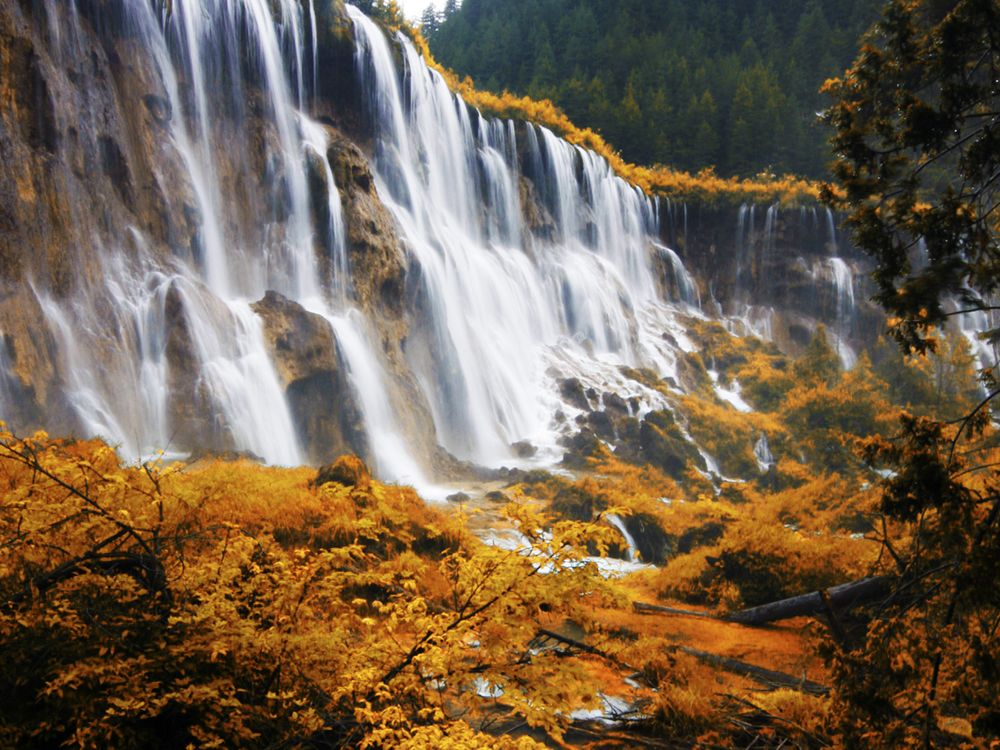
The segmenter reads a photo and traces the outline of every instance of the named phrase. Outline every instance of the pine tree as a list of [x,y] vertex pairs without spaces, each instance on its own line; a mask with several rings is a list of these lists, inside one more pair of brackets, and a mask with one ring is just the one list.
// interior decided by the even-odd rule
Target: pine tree
[[435,36],[440,27],[440,21],[435,7],[433,2],[426,7],[422,13],[420,23],[420,28],[423,35],[429,40]]
[[[980,335],[995,341],[1000,332],[989,319],[1000,284],[1000,235],[995,212],[1000,204],[1000,94],[995,71],[1000,67],[1000,6],[991,0],[890,0],[851,69],[826,87],[836,100],[825,116],[835,130],[836,173],[857,243],[875,259],[878,299],[893,317],[891,331],[906,353],[926,354],[940,348],[939,329],[950,319],[954,304],[983,313]],[[844,746],[929,748],[955,742],[940,731],[946,716],[968,716],[970,737],[984,746],[1000,738],[1000,708],[995,700],[1000,648],[1000,487],[995,470],[990,405],[999,393],[995,377],[986,378],[991,391],[957,423],[903,413],[896,439],[869,441],[865,456],[872,464],[892,469],[880,502],[885,569],[895,586],[858,643],[834,648],[834,704]],[[945,353],[939,386],[942,398],[956,399],[947,383],[952,373],[968,370],[967,354],[959,347]],[[926,261],[914,252],[919,242],[926,244]]]
[[[432,40],[432,49],[442,62],[498,92],[544,93],[572,115],[575,123],[600,130],[627,159],[641,163],[660,160],[695,170],[714,162],[722,174],[753,175],[765,168],[793,168],[810,176],[824,176],[828,159],[827,132],[815,125],[820,83],[850,62],[854,41],[874,17],[880,0],[856,0],[847,6],[830,0],[753,2],[661,0],[655,3],[626,0],[612,4],[595,0],[466,0],[462,6],[451,0],[441,29]],[[755,109],[730,113],[741,77],[758,69],[766,70],[765,81],[748,81]],[[688,105],[708,91],[718,111],[708,118]],[[582,101],[582,84],[599,76],[603,89],[600,100]],[[643,122],[637,129],[627,91],[629,84]],[[542,28],[549,34],[549,48],[535,42]],[[734,128],[737,146],[731,144]]]

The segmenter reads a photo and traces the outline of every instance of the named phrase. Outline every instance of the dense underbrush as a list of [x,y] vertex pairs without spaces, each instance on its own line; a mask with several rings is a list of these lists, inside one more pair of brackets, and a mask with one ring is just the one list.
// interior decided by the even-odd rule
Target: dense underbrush
[[[321,470],[266,468],[245,460],[126,466],[105,443],[0,434],[0,644],[0,743],[20,747],[527,747],[567,742],[628,747],[630,740],[580,719],[607,713],[611,694],[631,735],[655,747],[758,745],[824,747],[855,714],[842,691],[830,698],[815,686],[851,672],[858,641],[841,641],[840,627],[866,627],[864,619],[754,630],[711,617],[892,570],[888,533],[900,548],[918,538],[912,525],[887,520],[884,483],[903,482],[880,468],[879,457],[891,457],[899,402],[914,414],[931,413],[946,388],[950,408],[965,409],[976,391],[958,386],[972,366],[956,341],[937,364],[938,386],[922,386],[923,364],[884,357],[843,372],[821,332],[797,361],[697,320],[716,379],[692,360],[687,396],[637,370],[630,374],[669,397],[671,409],[650,413],[626,430],[638,443],[597,440],[573,461],[576,473],[523,472],[490,502],[509,499],[491,521],[517,533],[517,545],[485,544],[473,534],[467,515],[426,505],[412,489],[377,483],[358,459],[348,456]],[[595,561],[630,553],[620,525],[629,531],[640,560],[657,564],[612,579]],[[780,690],[758,695],[743,660],[778,670]],[[701,610],[666,619],[632,610],[634,602]],[[755,411],[739,412],[716,389],[737,387]],[[977,429],[978,450],[996,453],[994,434],[987,424]],[[693,441],[715,457],[719,471],[709,471],[697,450],[676,447]],[[765,463],[754,449],[763,434],[773,454]]]

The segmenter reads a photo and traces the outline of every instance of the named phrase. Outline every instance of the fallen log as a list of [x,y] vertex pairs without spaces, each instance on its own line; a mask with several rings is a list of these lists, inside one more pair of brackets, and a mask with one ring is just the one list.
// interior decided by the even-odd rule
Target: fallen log
[[846,611],[863,604],[873,602],[886,596],[891,591],[891,583],[887,577],[869,577],[826,589],[825,592],[816,591],[782,600],[742,610],[725,616],[725,620],[747,625],[759,625],[800,616],[827,615],[830,610],[839,611]]
[[691,647],[681,646],[681,651],[696,658],[705,663],[748,678],[770,688],[786,688],[814,695],[825,695],[829,693],[829,687],[804,678],[798,678],[789,674],[765,668],[736,659],[706,652]]
[[[770,688],[781,687],[815,695],[825,695],[829,693],[829,688],[819,683],[785,673],[765,668],[736,659],[681,645],[679,650],[711,666],[743,676]],[[629,669],[634,669],[610,654],[581,641],[541,627],[538,631],[539,636],[559,642],[573,649],[602,657],[619,666]]]
[[822,591],[816,591],[727,614],[716,614],[708,612],[682,609],[636,601],[632,603],[635,610],[642,613],[704,618],[747,625],[758,625],[803,616],[821,615],[835,618],[837,612],[845,612],[858,606],[883,598],[891,591],[891,584],[886,577],[870,577],[839,585]]
[[632,605],[636,611],[642,613],[651,613],[703,618],[721,620],[726,618],[707,612],[681,609],[636,601]]

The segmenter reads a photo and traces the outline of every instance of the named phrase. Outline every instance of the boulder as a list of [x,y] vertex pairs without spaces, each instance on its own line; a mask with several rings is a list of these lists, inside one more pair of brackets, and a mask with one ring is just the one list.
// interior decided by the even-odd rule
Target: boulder
[[605,446],[598,436],[588,429],[583,429],[569,437],[563,438],[560,442],[567,449],[562,460],[562,464],[567,467],[577,469],[590,469],[590,463],[588,459],[601,456]]
[[551,503],[551,508],[559,517],[577,521],[588,522],[592,521],[595,515],[605,509],[607,504],[603,499],[575,485],[567,484],[556,491]]
[[560,394],[565,402],[582,410],[589,411],[591,407],[584,392],[584,388],[577,378],[565,378],[559,384]]
[[709,546],[719,541],[725,532],[725,525],[715,521],[711,521],[698,526],[687,529],[680,537],[677,544],[677,553],[686,554],[700,547]]
[[333,331],[328,321],[274,291],[268,291],[263,298],[251,306],[263,322],[264,335],[280,381],[284,388],[301,443],[312,463],[322,463],[346,451],[359,452],[366,448],[362,415],[356,403],[347,372],[341,361]]
[[639,428],[640,455],[644,461],[660,469],[676,479],[682,478],[689,462],[699,466],[703,463],[695,447],[685,439],[683,434],[677,426],[672,415],[667,411],[655,411],[646,415]]
[[333,462],[323,466],[319,469],[316,476],[312,482],[312,486],[319,487],[331,483],[366,491],[370,488],[371,482],[370,472],[364,461],[355,455],[346,454],[339,457]]
[[629,404],[618,394],[611,392],[606,392],[603,396],[603,401],[605,409],[608,413],[617,417],[629,417]]
[[674,555],[678,547],[676,537],[666,533],[655,517],[649,514],[641,513],[625,517],[623,522],[633,540],[643,562],[661,565]]
[[512,444],[511,448],[519,458],[525,459],[533,457],[537,452],[536,447],[528,441],[519,441]]

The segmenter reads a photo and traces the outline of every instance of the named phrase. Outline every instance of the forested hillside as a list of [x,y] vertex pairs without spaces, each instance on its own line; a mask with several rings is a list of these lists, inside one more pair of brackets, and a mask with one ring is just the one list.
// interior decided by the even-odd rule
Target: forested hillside
[[722,175],[752,175],[767,169],[822,177],[829,157],[828,134],[815,117],[828,103],[819,91],[823,81],[845,69],[857,50],[857,39],[875,18],[879,3],[874,0],[738,0],[657,1],[638,0],[479,0],[449,1],[441,15],[425,11],[422,28],[439,60],[462,75],[471,75],[480,87],[552,99],[579,125],[598,129],[628,160],[642,164],[660,163],[694,171],[713,164]]

